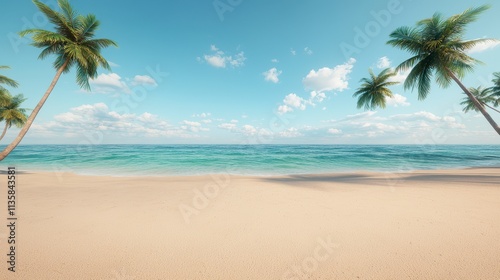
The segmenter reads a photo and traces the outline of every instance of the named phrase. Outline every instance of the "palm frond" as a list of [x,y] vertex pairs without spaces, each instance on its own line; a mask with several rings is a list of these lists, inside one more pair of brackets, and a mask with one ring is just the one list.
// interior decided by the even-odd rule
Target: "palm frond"
[[[16,81],[12,79],[2,75],[0,75],[0,89],[1,87],[2,89],[1,84],[4,84],[13,87],[18,87],[19,85]],[[6,66],[0,66],[0,69],[10,69],[10,67]]]
[[421,52],[422,46],[422,39],[417,29],[404,26],[398,28],[390,34],[390,40],[386,43],[388,44],[410,52],[410,53],[417,54]]
[[73,66],[76,66],[76,81],[79,86],[86,89],[90,89],[88,79],[97,77],[98,66],[110,70],[109,62],[101,55],[101,50],[108,47],[117,45],[114,41],[107,39],[94,39],[95,33],[99,26],[99,22],[95,16],[91,14],[87,15],[80,15],[73,9],[68,0],[57,0],[60,11],[52,10],[50,7],[38,0],[33,0],[38,9],[45,15],[54,26],[55,31],[51,31],[40,29],[29,29],[19,32],[21,36],[31,35],[33,41],[32,45],[42,49],[39,58],[43,59],[51,55],[55,55],[55,60],[53,64],[56,69],[61,69],[64,65],[63,73],[69,72]]
[[359,81],[362,83],[353,96],[358,98],[357,105],[357,109],[364,108],[365,110],[369,110],[377,108],[386,108],[386,104],[387,98],[393,97],[392,91],[387,87],[399,83],[397,82],[388,80],[392,77],[397,74],[390,68],[386,68],[377,75],[373,73],[372,69],[369,69],[370,78],[363,78]]

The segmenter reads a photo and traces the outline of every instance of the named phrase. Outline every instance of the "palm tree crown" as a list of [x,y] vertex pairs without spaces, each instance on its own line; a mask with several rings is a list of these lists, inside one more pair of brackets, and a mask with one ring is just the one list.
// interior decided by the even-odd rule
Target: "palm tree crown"
[[101,23],[91,14],[85,16],[77,14],[72,8],[67,0],[57,0],[62,11],[58,12],[53,10],[49,7],[38,0],[34,0],[35,5],[46,15],[50,22],[55,25],[55,32],[41,29],[30,29],[20,32],[20,36],[32,35],[33,46],[43,49],[38,58],[43,59],[49,55],[56,54],[56,59],[53,66],[57,69],[64,68],[63,73],[69,72],[72,66],[77,67],[77,74],[76,79],[78,85],[85,89],[90,90],[89,79],[97,77],[97,70],[99,66],[109,70],[111,69],[107,61],[100,53],[101,49],[111,46],[118,46],[114,41],[107,39],[94,39],[95,33]]
[[[1,75],[0,76],[0,89],[4,89],[3,88],[2,84],[5,84],[12,87],[18,87],[18,83],[15,81],[5,76]],[[0,66],[0,69],[10,69],[10,67],[6,66]]]
[[[1,85],[4,84],[13,87],[18,87],[18,83],[14,80],[2,75],[0,75],[0,106],[4,106],[8,104],[10,100],[10,94],[8,90],[4,87]],[[6,66],[0,66],[0,69],[10,69],[10,67]]]
[[362,84],[358,89],[353,95],[353,97],[358,97],[357,107],[358,109],[363,107],[367,110],[374,109],[378,107],[382,108],[386,108],[386,102],[387,98],[393,97],[392,91],[387,87],[393,85],[400,83],[389,80],[397,74],[391,68],[386,68],[377,76],[373,73],[372,69],[369,68],[370,78],[362,78],[360,81]]
[[469,56],[466,51],[478,44],[493,39],[486,39],[464,40],[462,38],[466,30],[466,26],[477,19],[480,14],[489,8],[489,6],[482,6],[477,8],[471,8],[460,14],[455,15],[445,19],[441,14],[436,13],[430,18],[419,21],[414,28],[404,26],[397,29],[389,35],[392,39],[386,42],[391,45],[410,52],[413,56],[402,63],[395,69],[398,71],[404,71],[411,68],[410,72],[404,83],[405,89],[411,89],[418,88],[418,98],[421,100],[425,99],[430,91],[432,74],[435,74],[436,82],[442,87],[448,87],[453,79],[453,74],[462,79],[466,72],[473,70],[473,66],[480,61]]
[[492,75],[494,75],[494,79],[492,81],[494,84],[492,88],[492,92],[493,96],[497,99],[493,102],[493,106],[496,107],[500,106],[500,72],[497,72]]
[[418,98],[423,101],[430,92],[432,75],[441,87],[448,87],[453,79],[490,124],[495,131],[500,135],[500,128],[483,106],[460,80],[468,72],[472,70],[479,61],[469,56],[466,52],[480,43],[497,40],[488,39],[462,40],[468,24],[476,20],[480,14],[490,7],[486,5],[475,8],[470,8],[459,14],[444,19],[441,14],[436,13],[430,18],[419,21],[415,27],[400,27],[390,34],[391,39],[387,43],[411,53],[413,55],[397,67],[395,71],[403,71],[411,69],[404,83],[405,89],[418,87]]
[[19,108],[26,99],[22,94],[19,94],[15,96],[10,96],[10,101],[7,105],[0,107],[0,121],[5,121],[8,128],[14,125],[20,129],[25,123],[28,117],[26,113],[27,109],[23,108]]
[[[485,88],[480,87],[476,88],[470,88],[469,90],[475,97],[483,106],[487,106],[493,109],[495,109],[491,107],[487,104],[491,104],[495,107],[494,103],[498,100],[497,99],[493,92],[493,88]],[[464,106],[463,111],[466,113],[470,111],[474,111],[479,112],[479,110],[468,96],[466,96],[460,104]]]
[[2,97],[5,99],[4,103],[0,109],[0,121],[5,121],[5,125],[2,133],[0,136],[0,141],[4,137],[6,133],[8,128],[9,128],[13,125],[20,128],[26,123],[28,118],[26,114],[27,109],[23,108],[20,108],[21,104],[26,100],[22,94],[17,95],[13,97],[13,96],[7,93]]

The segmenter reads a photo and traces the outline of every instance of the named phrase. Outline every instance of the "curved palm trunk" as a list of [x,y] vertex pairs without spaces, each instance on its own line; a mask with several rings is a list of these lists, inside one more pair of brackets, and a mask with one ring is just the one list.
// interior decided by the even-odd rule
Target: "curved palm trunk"
[[58,70],[49,87],[44,95],[32,112],[28,118],[25,125],[23,127],[16,138],[14,139],[12,143],[7,146],[0,154],[0,161],[9,155],[12,150],[16,148],[28,131],[31,125],[42,107],[48,98],[58,81],[61,75],[67,66],[69,61],[66,61]]
[[7,120],[2,134],[0,137],[0,140],[3,139],[4,135],[5,136],[9,123],[8,124]]
[[447,69],[449,74],[452,78],[466,94],[476,107],[483,115],[497,133],[500,135],[500,128],[498,125],[489,114],[477,99],[470,92],[461,82],[454,74],[454,73]]

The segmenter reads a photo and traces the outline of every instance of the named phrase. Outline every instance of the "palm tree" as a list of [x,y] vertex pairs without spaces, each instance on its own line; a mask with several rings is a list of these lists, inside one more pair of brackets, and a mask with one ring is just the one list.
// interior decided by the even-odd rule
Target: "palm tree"
[[494,85],[491,89],[492,89],[493,95],[496,99],[493,103],[493,106],[496,107],[500,106],[500,72],[497,72],[493,74],[495,78],[491,81],[495,84]]
[[[10,96],[8,90],[1,85],[5,84],[12,87],[18,87],[18,83],[14,80],[2,75],[0,75],[0,106],[3,106],[7,104],[10,100]],[[0,66],[0,69],[11,69],[7,66]]]
[[4,159],[21,141],[29,129],[34,120],[54,88],[62,74],[69,72],[73,65],[76,69],[76,81],[79,86],[90,91],[89,79],[96,78],[98,66],[101,66],[106,69],[110,70],[110,67],[106,59],[100,53],[101,49],[111,46],[118,46],[114,41],[107,39],[94,39],[95,33],[99,26],[99,22],[94,15],[90,14],[85,16],[77,14],[70,5],[68,0],[58,0],[58,4],[62,12],[55,11],[50,8],[38,0],[32,0],[38,9],[46,16],[51,23],[55,25],[55,32],[41,29],[30,29],[20,32],[20,36],[32,35],[33,46],[43,49],[38,58],[43,59],[52,54],[56,55],[54,66],[57,70],[56,74],[47,90],[28,118],[26,123],[12,143],[7,146],[0,154],[0,160]]
[[[18,83],[15,81],[5,76],[1,75],[0,76],[0,89],[4,89],[3,88],[2,84],[4,84],[8,85],[12,87],[18,87]],[[0,66],[0,69],[10,69],[10,67],[6,66]]]
[[370,70],[369,68],[370,78],[362,78],[360,81],[362,84],[358,89],[353,95],[353,97],[358,97],[357,108],[374,109],[378,107],[382,108],[386,108],[386,100],[393,97],[392,91],[387,87],[393,85],[400,83],[389,80],[396,75],[396,72],[389,68],[385,68],[377,77],[373,72],[371,68]]
[[[469,92],[471,92],[481,105],[481,106],[485,106],[500,113],[497,109],[493,108],[498,106],[499,105],[494,105],[496,103],[497,99],[493,92],[493,88],[485,88],[479,87],[477,88],[471,88],[470,87]],[[465,97],[461,103],[460,104],[464,106],[463,111],[466,113],[470,111],[474,111],[479,112],[479,111],[469,97]],[[494,107],[488,105],[488,103],[492,103]]]
[[5,136],[7,129],[14,125],[20,129],[26,122],[28,117],[26,114],[27,109],[23,108],[20,108],[21,104],[27,99],[21,94],[17,95],[13,97],[9,94],[8,96],[9,100],[8,104],[0,108],[0,121],[5,121],[5,126],[3,131],[0,137],[0,141]]
[[453,79],[469,98],[474,105],[484,116],[500,136],[500,128],[480,103],[462,83],[459,79],[463,78],[466,73],[472,70],[474,65],[480,61],[468,56],[467,51],[476,45],[488,41],[492,41],[492,39],[463,40],[466,26],[477,19],[480,14],[489,8],[489,6],[481,6],[477,8],[470,8],[460,14],[444,19],[441,14],[437,13],[430,18],[419,21],[415,27],[400,27],[390,34],[391,39],[386,43],[409,52],[413,55],[397,67],[395,71],[403,71],[412,68],[404,83],[405,89],[418,87],[418,97],[421,101],[426,98],[430,91],[431,85],[431,79],[434,73],[437,84],[444,88],[448,87]]

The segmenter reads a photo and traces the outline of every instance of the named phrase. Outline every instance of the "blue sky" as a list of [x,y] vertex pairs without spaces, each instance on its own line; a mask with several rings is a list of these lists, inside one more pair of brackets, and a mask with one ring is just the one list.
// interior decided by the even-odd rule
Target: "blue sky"
[[[386,110],[366,111],[356,108],[356,100],[351,96],[370,67],[379,72],[379,67],[396,66],[409,55],[387,45],[388,36],[396,27],[410,25],[439,11],[447,16],[461,12],[473,4],[469,1],[415,1],[407,0],[334,2],[330,1],[197,0],[153,1],[104,1],[72,1],[74,8],[83,14],[94,13],[102,23],[97,36],[115,40],[120,47],[106,49],[103,54],[112,63],[112,71],[100,70],[98,79],[91,81],[93,92],[85,92],[76,85],[74,71],[62,77],[25,139],[23,144],[46,143],[78,144],[83,143],[245,143],[266,144],[289,143],[354,144],[406,144],[499,143],[498,137],[483,117],[475,113],[461,114],[459,103],[463,95],[455,84],[445,90],[434,85],[428,99],[421,101],[416,100],[416,92],[404,91],[402,85],[391,88],[396,95]],[[37,60],[39,50],[29,45],[29,40],[19,38],[16,33],[25,28],[52,28],[29,0],[9,0],[2,4],[5,11],[0,28],[1,65],[9,65],[12,69],[1,73],[17,80],[22,85],[12,93],[22,93],[29,98],[25,107],[33,109],[55,74],[51,59]],[[471,55],[485,62],[463,80],[466,86],[489,86],[492,73],[500,70],[494,63],[500,61],[500,48],[491,43],[474,50]],[[467,39],[484,37],[500,38],[500,5],[491,0],[475,4],[492,4],[492,8],[468,29]],[[13,128],[3,141],[10,141],[18,132]],[[54,7],[55,0],[43,1]],[[500,121],[499,114],[492,112],[493,117]],[[397,78],[402,81],[405,73],[401,73]]]

